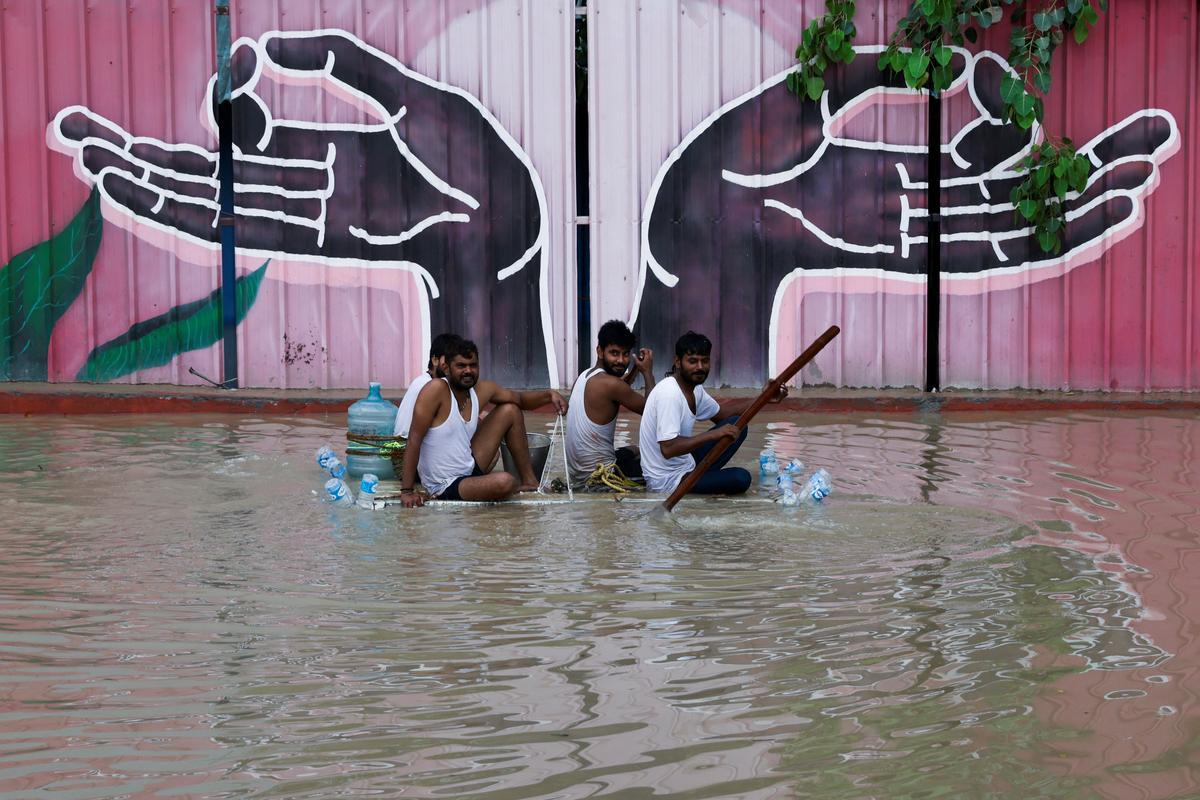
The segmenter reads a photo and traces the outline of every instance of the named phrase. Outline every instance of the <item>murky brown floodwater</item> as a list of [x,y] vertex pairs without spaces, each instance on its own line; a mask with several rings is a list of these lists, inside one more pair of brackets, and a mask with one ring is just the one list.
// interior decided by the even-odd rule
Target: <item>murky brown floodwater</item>
[[1199,421],[1167,416],[795,418],[759,426],[737,460],[751,465],[766,434],[780,453],[831,469],[836,492],[822,508],[793,512],[684,501],[680,529],[655,523],[633,506],[339,511],[318,502],[314,449],[341,436],[340,422],[202,416],[0,420],[0,795],[73,798],[410,796],[483,798],[816,797],[1168,798],[1200,796],[1200,583]]

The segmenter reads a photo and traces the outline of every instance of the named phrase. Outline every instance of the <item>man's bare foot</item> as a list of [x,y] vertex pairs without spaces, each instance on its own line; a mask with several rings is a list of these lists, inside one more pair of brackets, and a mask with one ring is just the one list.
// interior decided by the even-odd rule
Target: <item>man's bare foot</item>
[[539,488],[539,485],[535,483],[526,483],[520,485],[517,490],[518,493],[536,492]]

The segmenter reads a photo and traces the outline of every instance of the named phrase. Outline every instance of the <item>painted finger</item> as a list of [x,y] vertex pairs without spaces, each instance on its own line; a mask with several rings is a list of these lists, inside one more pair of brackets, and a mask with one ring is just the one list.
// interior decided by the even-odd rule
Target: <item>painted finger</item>
[[194,145],[182,144],[170,144],[154,139],[143,137],[133,139],[128,149],[131,156],[141,163],[153,170],[166,173],[176,173],[184,175],[209,178],[215,177],[217,173],[217,155]]
[[368,45],[347,32],[331,32],[278,31],[265,34],[259,44],[273,71],[283,77],[298,82],[317,83],[332,77],[354,95],[351,99],[375,104],[380,115],[386,118],[394,117],[406,104],[405,91],[418,89],[417,82],[408,80],[413,75],[391,56]]
[[209,243],[217,241],[217,228],[215,222],[218,206],[214,201],[180,196],[168,197],[165,191],[116,170],[111,169],[101,172],[97,184],[105,201],[129,221],[153,231],[165,236],[183,236],[198,242]]
[[952,179],[967,175],[979,175],[1012,166],[1026,154],[1040,134],[1038,125],[1022,128],[1014,122],[1002,122],[1004,105],[1000,95],[1000,83],[1010,72],[1009,64],[994,53],[980,53],[971,73],[970,92],[980,116],[964,126],[949,142],[950,170],[942,173],[944,179]]
[[[1009,233],[1014,227],[1025,227],[1023,219],[1008,198],[1008,194],[997,192],[995,202],[983,204],[942,204],[942,235],[953,237],[979,232],[989,235]],[[1074,209],[1092,208],[1114,194],[1128,194],[1142,191],[1152,179],[1154,166],[1147,158],[1140,161],[1112,165],[1096,174],[1083,193],[1068,195],[1067,208],[1069,212]],[[924,209],[911,209],[911,217],[920,218],[925,216]],[[1014,185],[1025,176],[1021,176],[1005,182]]]
[[[840,66],[830,74],[826,82],[828,97],[828,110],[832,120],[854,116],[869,104],[903,102],[923,103],[926,96],[925,89],[908,88],[903,74],[890,69],[879,70],[877,63],[887,47],[882,45],[853,47],[857,55],[851,63]],[[965,76],[971,63],[971,56],[962,48],[951,48],[951,58],[947,65],[951,72],[952,81],[945,93],[956,91],[965,85]]]
[[1088,154],[1095,166],[1118,161],[1133,156],[1151,156],[1160,162],[1177,150],[1179,139],[1178,128],[1172,114],[1159,109],[1145,109],[1128,117],[1109,128],[1080,148],[1080,152]]
[[328,159],[320,162],[304,160],[256,158],[252,156],[238,155],[235,159],[234,174],[236,184],[249,187],[275,187],[281,190],[296,192],[327,192],[332,181],[332,161]]
[[83,141],[78,154],[77,163],[87,177],[94,182],[103,170],[111,168],[134,175],[140,175],[145,171],[127,151],[105,140],[92,139]]
[[956,233],[944,235],[943,242],[947,256],[942,265],[947,272],[960,273],[978,272],[990,268],[1006,268],[1065,259],[1075,253],[1094,248],[1107,249],[1139,225],[1141,204],[1133,194],[1120,193],[1095,197],[1090,204],[1067,212],[1067,226],[1061,235],[1061,248],[1058,252],[1042,250],[1033,226],[1013,222],[1011,212],[1008,219],[1010,227],[1008,231]]
[[130,140],[130,136],[122,127],[102,116],[82,106],[68,106],[58,112],[48,127],[47,134],[48,143],[55,150],[70,154],[80,147],[85,140],[95,140],[106,141],[118,148],[125,148]]
[[[105,200],[128,220],[135,223],[140,236],[150,238],[150,231],[165,237],[179,237],[202,243],[216,243],[220,234],[216,223],[219,207],[215,201],[176,193],[132,178],[114,170],[107,170],[101,174],[98,184]],[[269,250],[284,254],[313,255],[320,253],[320,242],[324,229],[324,218],[305,218],[280,210],[244,206],[235,209],[238,248],[259,251]]]
[[[258,150],[270,131],[272,116],[269,109],[258,94],[258,86],[263,72],[263,60],[260,56],[257,41],[243,36],[232,45],[230,60],[230,95],[232,118],[232,138],[236,148]],[[217,136],[219,108],[221,98],[215,73],[209,80],[207,97],[206,122],[212,133]]]

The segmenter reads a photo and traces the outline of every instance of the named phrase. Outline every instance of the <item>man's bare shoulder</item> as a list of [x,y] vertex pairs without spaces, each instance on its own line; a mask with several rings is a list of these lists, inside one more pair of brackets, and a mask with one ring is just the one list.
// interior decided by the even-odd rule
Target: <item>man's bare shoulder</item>
[[444,380],[438,379],[434,379],[421,388],[417,396],[417,402],[421,402],[428,403],[447,395],[449,392],[449,386]]
[[599,393],[603,396],[607,396],[621,391],[622,387],[628,386],[623,379],[614,376],[605,372],[600,372],[590,378],[585,386],[585,393]]

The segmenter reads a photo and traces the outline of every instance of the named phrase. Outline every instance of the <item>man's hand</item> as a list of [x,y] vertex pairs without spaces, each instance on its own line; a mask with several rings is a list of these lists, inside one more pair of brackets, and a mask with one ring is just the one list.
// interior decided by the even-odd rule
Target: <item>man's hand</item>
[[652,373],[653,363],[653,351],[649,348],[641,348],[634,359],[635,368],[644,375],[648,375]]
[[725,424],[715,428],[710,431],[710,435],[715,440],[719,440],[724,438],[735,439],[740,435],[741,431],[736,425],[730,424]]
[[425,503],[425,496],[414,490],[412,491],[405,491],[401,493],[401,505],[406,508],[422,507]]
[[550,393],[550,402],[554,407],[558,415],[565,415],[568,409],[568,402],[558,392],[552,391]]
[[778,391],[767,401],[770,404],[778,404],[789,395],[789,388],[785,385],[780,387]]

